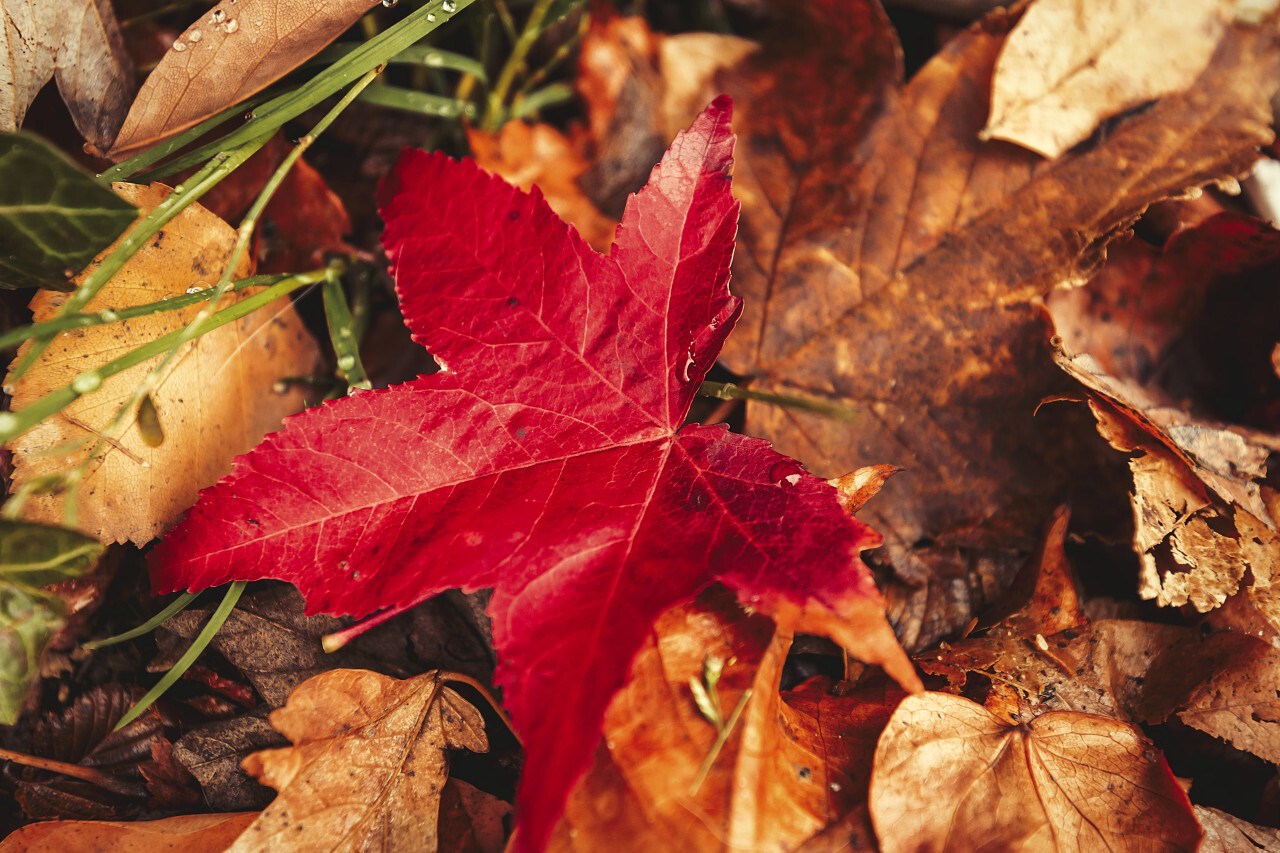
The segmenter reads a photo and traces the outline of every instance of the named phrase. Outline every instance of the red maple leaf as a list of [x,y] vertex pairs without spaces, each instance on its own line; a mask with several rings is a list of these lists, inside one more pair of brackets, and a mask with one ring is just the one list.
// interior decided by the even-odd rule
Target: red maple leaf
[[552,213],[538,192],[527,194],[465,162],[422,152],[407,153],[381,191],[384,238],[408,326],[443,370],[398,387],[351,396],[302,414],[237,461],[234,472],[204,493],[187,518],[154,552],[152,566],[157,590],[200,589],[234,580],[279,578],[297,585],[312,612],[358,615],[401,612],[446,588],[495,588],[490,607],[506,705],[526,741],[527,761],[518,803],[524,849],[540,848],[597,745],[602,714],[657,615],[718,580],[735,590],[741,601],[800,628],[829,634],[864,659],[883,664],[909,687],[919,683],[884,621],[880,597],[858,553],[881,539],[840,507],[835,490],[759,440],[682,421],[742,308],[727,288],[738,206],[731,196],[731,103],[722,97],[677,138],[643,190],[630,200],[610,256],[599,255]]

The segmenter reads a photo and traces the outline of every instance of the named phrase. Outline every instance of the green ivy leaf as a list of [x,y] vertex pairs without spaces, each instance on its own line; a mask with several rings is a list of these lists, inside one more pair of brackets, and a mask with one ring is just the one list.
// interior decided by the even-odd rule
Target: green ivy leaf
[[48,642],[64,625],[61,602],[50,596],[25,590],[12,584],[0,584],[0,723],[11,725],[15,723],[28,694],[38,677],[40,659]]
[[61,290],[74,289],[67,279],[82,269],[137,218],[137,209],[114,194],[109,187],[87,174],[49,144],[29,133],[4,133],[0,135],[0,288],[11,289],[41,286]]
[[48,642],[65,624],[62,601],[39,588],[83,575],[92,568],[103,551],[103,544],[74,530],[31,523],[0,519],[0,723],[11,724],[15,722],[28,693],[38,676],[40,658]]

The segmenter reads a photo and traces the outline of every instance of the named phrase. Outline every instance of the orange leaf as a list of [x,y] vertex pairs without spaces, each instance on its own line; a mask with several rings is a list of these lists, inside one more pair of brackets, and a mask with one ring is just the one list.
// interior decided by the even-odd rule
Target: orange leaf
[[186,815],[151,821],[113,822],[81,821],[59,821],[31,824],[15,831],[0,843],[0,853],[65,853],[69,851],[92,851],[96,853],[151,853],[158,850],[181,850],[185,853],[223,853],[256,817],[255,813]]

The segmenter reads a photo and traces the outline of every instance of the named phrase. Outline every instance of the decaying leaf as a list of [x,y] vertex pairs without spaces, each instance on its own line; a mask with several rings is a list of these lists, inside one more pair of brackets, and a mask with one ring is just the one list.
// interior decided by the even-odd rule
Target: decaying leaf
[[68,0],[50,3],[27,0],[0,0],[0,131],[12,131],[21,125],[26,111],[45,84],[56,75],[58,88],[80,133],[94,146],[104,149],[110,145],[122,123],[134,88],[132,63],[124,47],[123,40],[109,0]]
[[229,853],[286,849],[297,851],[360,851],[376,843],[379,849],[436,851],[440,797],[448,772],[447,749],[489,750],[482,716],[434,672],[403,681],[361,670],[331,670],[304,683],[292,694],[286,706],[271,714],[272,725],[292,740],[294,746],[254,754],[245,760],[245,769],[281,793],[229,849]]
[[19,829],[0,842],[0,853],[62,853],[72,850],[100,853],[151,853],[163,849],[179,849],[186,853],[223,853],[256,817],[255,813],[185,815],[150,821],[111,822],[105,821],[58,821],[32,824]]
[[395,388],[346,397],[294,418],[209,491],[151,557],[158,588],[201,588],[239,578],[278,577],[299,586],[313,612],[390,617],[447,588],[495,587],[489,608],[500,662],[496,678],[526,747],[518,841],[529,850],[544,843],[571,787],[590,763],[601,718],[655,617],[718,580],[788,629],[829,635],[859,659],[879,664],[908,689],[920,684],[884,620],[882,600],[858,554],[879,538],[841,508],[835,489],[754,439],[716,427],[682,426],[690,405],[736,319],[739,304],[726,287],[736,211],[729,189],[732,144],[727,100],[718,98],[672,146],[643,191],[632,198],[610,256],[597,255],[541,201],[468,164],[419,153],[406,157],[383,189],[384,237],[408,326],[441,364],[441,372]]
[[73,287],[69,279],[117,237],[139,215],[136,209],[106,186],[83,172],[52,146],[31,134],[0,134],[0,288],[39,286],[65,290]]
[[[314,373],[318,365],[318,349],[286,299],[187,343],[151,393],[166,439],[158,446],[150,446],[135,425],[133,411],[113,429],[107,426],[160,357],[106,379],[96,393],[88,393],[9,444],[16,462],[15,483],[71,468],[85,459],[97,437],[105,436],[105,453],[91,464],[78,493],[79,528],[105,541],[148,542],[189,508],[198,491],[226,472],[233,456],[245,450],[303,405],[302,393],[295,389],[280,393],[273,389],[281,376]],[[109,312],[209,287],[219,279],[236,238],[232,228],[197,205],[190,206],[133,257],[85,307],[88,312]],[[82,376],[93,376],[95,367],[159,336],[184,327],[200,309],[194,307],[64,332],[12,388],[14,411]],[[148,211],[171,193],[167,187],[118,184],[118,193]],[[57,522],[63,517],[63,495],[34,496],[27,504],[27,518]],[[36,322],[52,318],[66,296],[42,291],[31,302]],[[79,442],[78,448],[64,456],[51,450],[63,442]],[[242,262],[236,277],[248,274],[248,262]],[[224,301],[250,295],[248,289]]]
[[946,694],[928,693],[905,698],[891,717],[877,748],[870,787],[870,814],[883,852],[982,849],[1037,851],[1195,850],[1202,834],[1190,804],[1158,750],[1136,727],[1106,718],[1071,712],[1049,712],[1023,725],[1013,725],[968,700]]
[[1175,2],[1131,2],[1124,0],[1041,0],[1031,5],[1006,42],[994,71],[990,120],[982,132],[984,137],[1008,140],[1054,159],[1089,136],[1102,120],[1189,87],[1208,64],[1231,19],[1235,4],[1226,0],[1179,0]]

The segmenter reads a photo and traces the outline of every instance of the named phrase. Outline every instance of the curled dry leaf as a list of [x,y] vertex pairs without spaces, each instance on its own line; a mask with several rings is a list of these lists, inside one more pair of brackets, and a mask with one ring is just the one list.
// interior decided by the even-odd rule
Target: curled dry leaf
[[[132,411],[119,425],[104,433],[120,407],[156,365],[162,355],[106,379],[97,392],[86,395],[8,444],[15,457],[15,483],[74,467],[86,458],[94,438],[105,434],[105,452],[91,464],[78,493],[79,528],[104,541],[144,544],[173,522],[194,502],[198,492],[228,471],[232,458],[278,427],[283,417],[303,407],[301,391],[276,392],[275,385],[282,376],[308,374],[319,368],[318,349],[286,298],[188,343],[169,366],[151,395],[164,433],[163,443],[152,447],[138,428]],[[113,311],[208,287],[219,279],[236,238],[234,229],[198,205],[191,205],[134,256],[86,306],[88,312]],[[186,326],[200,309],[193,307],[65,332],[47,348],[38,361],[12,387],[12,409],[17,410],[131,349]],[[149,211],[172,191],[165,186],[118,184],[116,190],[134,204]],[[27,504],[27,518],[55,523],[62,519],[64,497],[60,495],[36,495]],[[35,322],[52,319],[67,295],[41,291],[31,302]],[[81,442],[65,456],[48,452],[64,442]],[[252,289],[225,296],[224,305],[253,293]],[[248,274],[248,262],[242,262],[236,277]]]
[[245,769],[281,793],[236,842],[227,853],[288,849],[292,851],[360,851],[375,843],[380,850],[434,852],[437,848],[440,796],[448,774],[448,749],[489,750],[482,717],[474,707],[445,685],[441,674],[434,672],[402,681],[367,671],[339,669],[314,677],[297,688],[285,706],[271,714],[272,725],[294,742],[292,747],[256,753],[245,760]]
[[946,694],[926,693],[905,698],[892,716],[877,747],[870,788],[871,817],[883,852],[976,849],[1023,851],[1194,851],[1202,835],[1189,803],[1160,753],[1136,727],[1106,718],[1071,712],[1049,712],[1023,725],[1013,725],[968,700]]
[[151,821],[112,822],[102,821],[57,821],[32,824],[15,831],[0,843],[0,853],[64,853],[71,850],[90,851],[97,853],[151,853],[164,849],[181,850],[185,853],[223,853],[257,817],[256,813],[186,815]]
[[1231,19],[1234,3],[1229,0],[1177,0],[1173,2],[1147,3],[1118,0],[1041,0],[1032,4],[1008,38],[998,60],[992,85],[990,122],[982,132],[984,137],[1008,140],[1054,159],[1089,136],[1102,120],[1189,87],[1208,64]]
[[184,31],[147,78],[107,156],[117,160],[124,159],[207,118],[265,88],[327,46],[370,9],[370,0],[334,0],[320,4],[306,0],[223,0]]
[[92,144],[101,150],[110,145],[122,123],[134,88],[132,65],[109,0],[68,0],[57,2],[32,2],[28,0],[0,0],[0,131],[16,130],[39,91],[54,76],[78,131]]

